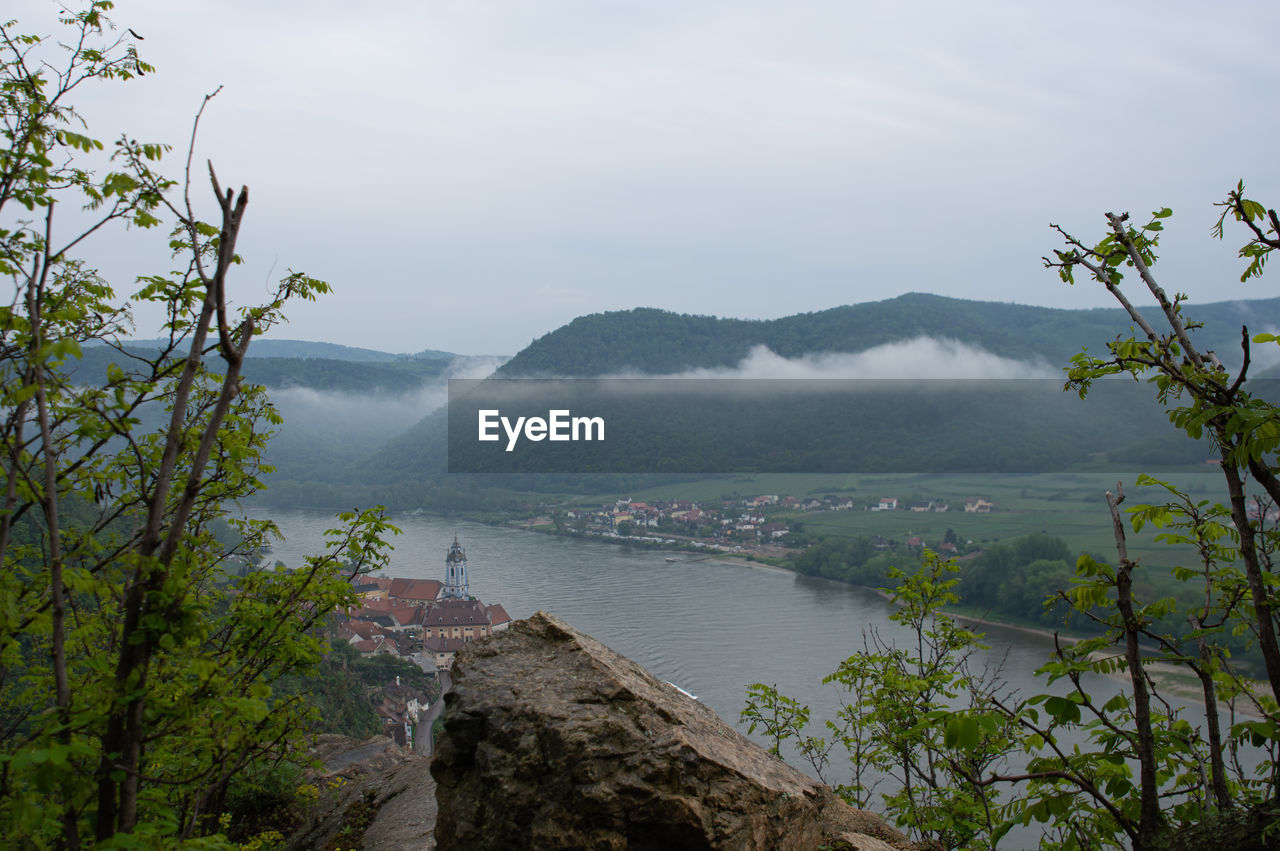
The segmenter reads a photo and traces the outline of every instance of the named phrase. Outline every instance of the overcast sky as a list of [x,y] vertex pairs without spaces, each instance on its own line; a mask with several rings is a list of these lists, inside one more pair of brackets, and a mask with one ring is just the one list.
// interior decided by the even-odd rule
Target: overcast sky
[[[1105,292],[1063,285],[1039,260],[1059,244],[1050,221],[1093,241],[1103,233],[1102,212],[1174,207],[1159,269],[1167,286],[1201,301],[1272,296],[1274,283],[1238,283],[1240,231],[1223,244],[1208,239],[1216,202],[1242,177],[1258,200],[1280,205],[1280,158],[1276,157],[1279,3],[954,3],[540,0],[531,2],[147,0],[119,0],[113,20],[142,34],[141,55],[159,69],[141,80],[83,91],[78,100],[96,135],[109,139],[121,132],[183,148],[202,95],[223,85],[202,123],[197,156],[212,158],[223,181],[252,187],[236,298],[262,298],[268,279],[291,267],[331,281],[335,294],[294,308],[276,337],[321,340],[398,352],[435,348],[469,354],[510,353],[581,314],[642,306],[746,318],[769,318],[920,291],[977,299],[1068,307],[1107,305]],[[127,289],[131,276],[154,272],[157,260],[141,244],[117,237],[94,245],[95,259]],[[30,31],[55,32],[50,4],[35,0],[5,3]]]

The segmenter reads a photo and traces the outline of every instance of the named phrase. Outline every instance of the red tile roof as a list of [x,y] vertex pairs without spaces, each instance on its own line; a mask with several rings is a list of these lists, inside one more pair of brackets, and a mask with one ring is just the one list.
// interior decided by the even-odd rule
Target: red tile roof
[[477,600],[446,600],[438,603],[428,609],[423,617],[423,627],[446,626],[489,625],[490,620],[483,604]]
[[464,639],[458,638],[444,638],[435,637],[423,639],[423,644],[424,648],[429,651],[435,653],[455,653],[467,643]]
[[390,613],[401,626],[416,625],[422,622],[424,607],[420,605],[398,605],[393,607]]
[[369,639],[377,636],[389,634],[388,630],[368,620],[352,620],[345,626],[353,633],[365,639]]
[[424,602],[433,601],[437,599],[443,586],[440,581],[428,579],[412,579],[396,578],[391,580],[391,585],[389,591],[390,596],[402,600]]

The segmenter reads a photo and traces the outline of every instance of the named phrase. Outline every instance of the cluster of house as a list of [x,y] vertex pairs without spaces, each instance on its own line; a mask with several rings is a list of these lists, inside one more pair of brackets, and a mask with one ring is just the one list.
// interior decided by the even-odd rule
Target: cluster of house
[[[949,556],[956,555],[959,551],[959,547],[955,543],[948,541],[942,541],[932,548],[940,554]],[[905,542],[906,547],[911,550],[918,552],[926,547],[925,541],[920,536],[913,536],[908,538]]]
[[455,539],[446,558],[446,580],[394,578],[363,576],[358,578],[354,589],[360,600],[358,608],[350,610],[338,628],[338,639],[349,641],[362,655],[391,654],[408,659],[429,674],[448,669],[458,649],[466,643],[505,629],[512,619],[500,604],[485,604],[469,594],[464,551]]
[[[800,498],[793,496],[763,495],[722,501],[716,506],[681,500],[658,500],[651,503],[624,499],[596,510],[580,509],[568,511],[565,516],[580,531],[613,534],[628,532],[638,535],[653,529],[671,531],[673,527],[682,526],[689,532],[712,539],[778,541],[788,534],[788,524],[770,516],[781,511],[848,511],[857,507],[852,497],[830,494],[820,497]],[[906,509],[915,512],[947,512],[950,504],[936,500],[910,502]],[[985,497],[967,497],[963,511],[971,513],[991,513],[995,504]],[[898,497],[882,497],[861,507],[871,511],[896,511],[902,508]]]
[[631,533],[642,536],[647,530],[658,530],[679,534],[697,534],[711,539],[730,540],[776,540],[788,534],[789,528],[786,522],[770,520],[761,509],[763,505],[746,500],[727,501],[717,508],[690,501],[660,500],[652,503],[622,499],[599,510],[578,509],[567,511],[565,517],[581,531],[611,534]]
[[[934,500],[919,500],[910,502],[907,506],[907,510],[918,513],[931,512],[946,512],[950,510],[950,505],[945,502]],[[964,504],[964,511],[970,513],[990,513],[994,508],[994,502],[984,497],[966,497]],[[880,497],[878,503],[868,506],[869,511],[898,511],[901,507],[897,497]]]
[[[485,604],[469,594],[465,551],[455,539],[446,556],[445,581],[363,575],[352,579],[360,603],[340,616],[335,639],[348,642],[363,656],[389,654],[409,661],[441,682],[442,692],[448,689],[448,671],[458,650],[468,642],[506,629],[513,620],[500,604]],[[401,685],[397,679],[396,687],[384,689],[382,704],[374,708],[386,723],[388,734],[402,744],[412,744],[412,728],[433,719],[431,713],[439,707],[426,705],[422,694]]]

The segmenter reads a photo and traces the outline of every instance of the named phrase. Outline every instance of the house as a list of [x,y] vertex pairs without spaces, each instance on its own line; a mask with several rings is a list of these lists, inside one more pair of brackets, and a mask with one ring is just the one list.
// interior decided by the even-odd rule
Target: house
[[352,581],[352,590],[364,601],[381,600],[386,598],[386,590],[375,582],[360,582]]
[[400,647],[394,639],[384,635],[378,635],[372,638],[355,642],[351,645],[364,657],[371,657],[377,655],[391,655],[400,657]]
[[374,707],[374,711],[384,721],[384,733],[404,747],[413,748],[413,732],[424,716],[430,702],[428,696],[421,691],[400,683],[400,678],[397,676],[395,684],[382,687],[382,703]]
[[881,497],[877,506],[873,506],[872,510],[885,511],[893,511],[898,510],[898,499],[895,497]]
[[775,541],[789,533],[788,525],[784,522],[775,522],[763,524],[760,528],[761,535]]
[[990,513],[994,507],[994,503],[984,497],[966,497],[965,502],[964,511],[968,513]]
[[358,640],[369,640],[376,637],[390,635],[391,631],[368,620],[354,619],[339,626],[339,635],[354,643]]
[[432,637],[423,639],[423,653],[429,656],[438,670],[447,671],[451,668],[456,653],[467,642],[460,638],[442,638]]
[[501,604],[493,604],[486,607],[487,612],[492,632],[499,632],[508,628],[513,621],[511,617],[506,611]]
[[435,654],[428,651],[421,642],[415,649],[415,650],[407,656],[401,657],[406,659],[414,664],[427,675],[438,678],[440,670],[436,664],[435,659]]
[[427,610],[422,620],[423,638],[455,638],[467,641],[492,634],[492,624],[489,618],[489,612],[483,603],[477,600],[460,599],[441,601]]
[[419,605],[397,605],[392,608],[389,615],[396,623],[398,629],[420,626],[425,612],[425,606]]
[[443,585],[440,581],[428,579],[413,579],[397,578],[392,580],[388,595],[391,599],[402,602],[431,603],[439,598]]

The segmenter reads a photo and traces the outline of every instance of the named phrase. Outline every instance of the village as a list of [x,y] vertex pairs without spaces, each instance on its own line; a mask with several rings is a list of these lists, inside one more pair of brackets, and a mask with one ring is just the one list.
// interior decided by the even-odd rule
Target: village
[[[856,500],[850,496],[837,494],[803,497],[769,494],[700,503],[683,500],[634,501],[626,497],[593,509],[577,507],[526,520],[519,524],[528,528],[552,529],[558,533],[622,539],[653,546],[684,547],[715,553],[744,554],[771,557],[785,556],[794,537],[795,517],[810,513],[846,511],[940,513],[954,510],[949,503],[939,500],[902,501],[893,496]],[[990,514],[996,503],[984,496],[966,497],[961,508],[966,513]],[[948,541],[928,542],[914,536],[903,543],[910,549],[927,545],[944,554],[956,554],[956,544]],[[879,535],[872,535],[873,545],[887,548],[891,541]]]
[[485,604],[469,594],[466,553],[456,538],[445,557],[445,580],[393,578],[361,574],[352,577],[353,589],[359,599],[358,606],[338,615],[334,640],[348,642],[362,657],[388,655],[410,662],[435,682],[432,695],[399,682],[384,686],[375,711],[384,723],[384,732],[402,746],[428,755],[431,751],[431,725],[443,709],[443,695],[450,688],[449,673],[455,653],[466,643],[508,628],[512,619],[501,604]]

